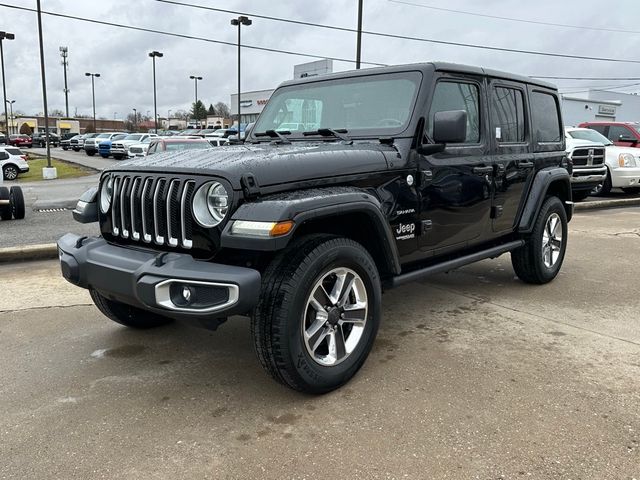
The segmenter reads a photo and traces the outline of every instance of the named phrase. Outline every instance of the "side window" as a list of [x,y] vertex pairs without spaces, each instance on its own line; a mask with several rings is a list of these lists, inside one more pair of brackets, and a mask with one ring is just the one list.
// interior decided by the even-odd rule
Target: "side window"
[[547,142],[560,142],[563,137],[563,133],[560,127],[559,112],[556,100],[553,95],[541,92],[534,91],[531,96],[531,108],[533,128],[535,135],[536,141],[540,143]]
[[524,101],[522,91],[516,89],[503,87],[496,87],[493,92],[492,103],[492,127],[496,140],[500,143],[516,143],[525,141],[525,126]]
[[479,143],[480,139],[480,115],[479,90],[476,84],[448,81],[441,81],[436,85],[433,99],[427,120],[427,134],[431,139],[433,136],[433,121],[435,113],[444,111],[459,110],[465,110],[467,113],[467,130],[465,143]]
[[3,151],[4,152],[0,152],[0,161],[4,160],[8,160],[10,158],[9,154]]
[[153,143],[149,146],[147,154],[155,153],[156,152],[157,144],[158,143]]
[[604,125],[587,125],[587,128],[589,128],[603,135],[604,135],[606,126]]
[[608,138],[614,142],[619,141],[621,136],[626,137],[632,137],[631,133],[626,127],[617,125],[611,125],[609,128]]

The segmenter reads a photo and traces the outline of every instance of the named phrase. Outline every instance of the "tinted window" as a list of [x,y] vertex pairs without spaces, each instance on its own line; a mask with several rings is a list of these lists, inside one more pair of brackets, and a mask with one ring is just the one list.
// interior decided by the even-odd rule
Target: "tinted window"
[[23,155],[22,151],[20,149],[16,148],[5,148],[4,150],[8,153],[12,155],[19,155],[17,156]]
[[537,142],[561,142],[563,134],[561,130],[557,104],[554,96],[546,93],[538,92],[533,92],[531,96],[531,106],[533,129],[535,136]]
[[626,127],[622,126],[613,125],[609,127],[609,131],[608,138],[615,142],[620,140],[619,136],[629,137],[633,137],[632,133]]
[[605,126],[603,125],[588,125],[587,127],[599,133],[604,135],[605,130]]
[[0,160],[6,160],[10,158],[8,153],[4,152],[0,152]]
[[515,89],[502,87],[498,87],[494,89],[492,101],[492,127],[497,141],[501,143],[518,142],[523,142],[525,139],[525,128],[524,105],[523,95],[521,91]]
[[479,143],[480,137],[479,91],[476,85],[467,83],[449,82],[439,82],[436,86],[432,103],[428,117],[427,132],[430,138],[433,138],[433,121],[435,113],[439,112],[455,110],[463,110],[467,112],[467,130],[465,143]]

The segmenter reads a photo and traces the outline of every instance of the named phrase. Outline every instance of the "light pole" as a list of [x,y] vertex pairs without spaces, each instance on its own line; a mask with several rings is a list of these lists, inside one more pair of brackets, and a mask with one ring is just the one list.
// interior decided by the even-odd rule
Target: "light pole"
[[5,116],[6,132],[9,136],[8,127],[7,99],[6,94],[6,85],[4,65],[3,44],[3,40],[15,40],[15,34],[11,33],[0,31],[0,59],[2,74],[3,91],[4,105]]
[[[10,117],[13,125],[13,115],[12,106],[15,102],[15,100],[7,100],[6,103],[9,104],[10,112]],[[14,132],[10,132],[8,130],[7,134],[8,135],[9,135]],[[10,128],[7,122],[7,130]]]
[[363,4],[363,0],[358,0],[358,20],[357,33],[356,56],[356,69],[360,69],[361,59],[361,48],[362,26],[362,18]]
[[68,94],[69,92],[67,82],[67,73],[68,59],[67,61],[68,53],[68,47],[64,46],[59,47],[60,54],[62,58],[62,63],[64,71],[64,85],[65,101],[65,105],[66,117],[69,118],[69,111]]
[[200,127],[198,111],[197,110],[198,97],[197,88],[197,83],[198,81],[204,79],[202,78],[204,77],[191,75],[189,78],[193,80],[194,80],[195,88],[195,95],[194,112],[197,126]]
[[137,109],[135,108],[133,108],[134,115],[133,128],[134,131],[137,131]]
[[157,110],[156,87],[156,70],[155,63],[156,57],[160,58],[163,57],[163,53],[157,51],[153,51],[148,54],[152,59],[153,67],[153,86],[154,108],[155,134],[158,130],[157,115]]
[[237,18],[231,20],[231,26],[238,26],[238,76],[237,81],[238,85],[237,98],[238,129],[238,137],[240,134],[241,112],[241,26],[243,25],[248,26],[252,24],[252,20],[245,16],[240,16]]
[[93,119],[94,133],[97,133],[96,122],[96,118],[95,97],[95,85],[94,80],[96,77],[100,77],[100,73],[90,73],[86,72],[84,76],[90,76],[91,78],[92,86],[92,90],[93,112]]

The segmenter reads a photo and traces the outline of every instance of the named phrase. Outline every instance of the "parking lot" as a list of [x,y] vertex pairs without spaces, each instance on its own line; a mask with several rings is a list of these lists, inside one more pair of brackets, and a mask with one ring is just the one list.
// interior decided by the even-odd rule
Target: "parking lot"
[[4,293],[0,302],[0,455],[0,478],[457,478],[640,479],[640,325],[635,260],[640,257],[640,207],[578,213],[571,223],[567,258],[558,279],[539,288],[516,281],[507,255],[385,293],[382,325],[374,350],[360,373],[346,387],[325,396],[300,395],[274,383],[260,368],[252,349],[247,320],[233,317],[215,333],[177,324],[153,331],[129,331],[103,318],[91,304],[87,293],[62,281],[55,261],[0,266]]

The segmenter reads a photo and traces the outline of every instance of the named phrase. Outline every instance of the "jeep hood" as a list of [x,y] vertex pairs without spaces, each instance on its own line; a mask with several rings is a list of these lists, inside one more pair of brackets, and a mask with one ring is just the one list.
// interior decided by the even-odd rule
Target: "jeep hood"
[[226,178],[232,184],[234,189],[241,189],[240,180],[243,174],[249,173],[253,174],[260,187],[306,181],[317,179],[387,170],[387,159],[393,159],[399,154],[394,147],[377,143],[359,143],[349,144],[329,142],[301,142],[292,144],[276,145],[267,143],[239,145],[198,150],[186,150],[171,152],[164,152],[124,162],[109,170],[120,171],[137,171],[215,176]]

